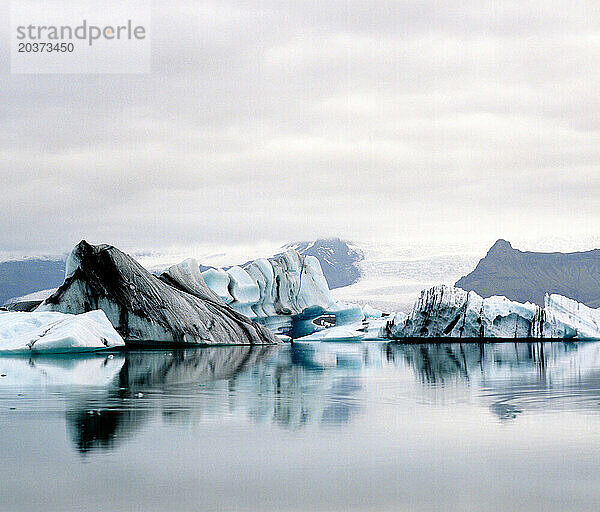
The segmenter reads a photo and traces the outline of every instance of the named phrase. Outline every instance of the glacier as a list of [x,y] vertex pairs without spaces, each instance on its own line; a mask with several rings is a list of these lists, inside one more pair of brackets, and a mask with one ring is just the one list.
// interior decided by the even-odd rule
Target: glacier
[[38,311],[57,311],[65,313],[80,313],[100,308],[127,343],[149,344],[162,343],[191,344],[267,344],[280,342],[271,332],[232,309],[206,287],[192,260],[167,270],[161,279],[150,273],[131,257],[110,245],[93,246],[82,240],[73,250],[67,260],[65,282],[35,310]]
[[103,311],[96,310],[76,315],[57,312],[0,312],[0,353],[52,353],[94,351],[108,349],[112,349],[124,346],[124,342],[122,338],[110,322]]
[[499,296],[483,298],[473,291],[467,292],[461,289],[445,285],[439,285],[423,291],[408,315],[397,314],[382,327],[381,336],[387,338],[443,337],[460,338],[555,338],[600,339],[600,311],[588,307],[573,300],[554,294],[545,296],[544,308],[529,302],[521,303]]

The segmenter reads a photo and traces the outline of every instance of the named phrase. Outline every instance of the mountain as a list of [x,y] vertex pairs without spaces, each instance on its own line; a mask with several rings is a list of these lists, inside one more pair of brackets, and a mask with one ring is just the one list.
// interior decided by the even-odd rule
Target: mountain
[[318,239],[314,241],[307,241],[291,243],[286,245],[284,249],[293,249],[302,255],[316,257],[319,261],[328,285],[330,289],[334,289],[344,287],[357,282],[361,276],[360,270],[358,264],[364,257],[363,253],[359,250],[351,246],[348,242],[338,238],[329,238],[327,239]]
[[473,271],[456,282],[456,286],[466,291],[473,291],[485,298],[495,295],[500,295],[522,303],[530,301],[543,307],[545,294],[558,294],[575,300],[593,308],[600,308],[600,250],[596,249],[585,252],[563,253],[556,252],[552,253],[527,252],[514,249],[508,241],[498,240],[489,250],[486,256],[481,259]]
[[28,259],[0,262],[0,305],[4,304],[8,299],[25,295],[41,290],[56,288],[62,284],[65,274],[65,263],[64,259],[51,259],[34,258]]

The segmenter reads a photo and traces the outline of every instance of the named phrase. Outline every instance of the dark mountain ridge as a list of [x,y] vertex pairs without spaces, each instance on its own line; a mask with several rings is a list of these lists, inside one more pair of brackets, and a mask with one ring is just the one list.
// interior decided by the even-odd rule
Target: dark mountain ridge
[[0,263],[0,305],[4,304],[8,299],[18,297],[41,290],[55,288],[61,285],[64,279],[65,269],[65,258],[57,259],[29,258],[28,259],[7,261]]
[[474,291],[485,298],[495,295],[502,295],[519,302],[531,302],[543,306],[545,293],[556,293],[570,298],[594,308],[600,307],[600,249],[582,252],[564,253],[557,252],[547,253],[523,251],[513,248],[509,241],[499,239],[489,250],[485,257],[481,259],[473,271],[456,282],[456,286],[467,291]]

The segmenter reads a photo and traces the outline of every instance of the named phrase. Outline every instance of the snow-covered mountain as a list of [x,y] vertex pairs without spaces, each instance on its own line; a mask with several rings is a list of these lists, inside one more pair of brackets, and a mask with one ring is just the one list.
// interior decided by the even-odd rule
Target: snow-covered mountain
[[357,282],[361,276],[359,264],[365,256],[359,248],[350,242],[337,238],[330,238],[326,239],[320,239],[313,241],[307,241],[291,243],[286,245],[285,249],[295,249],[299,254],[307,256],[313,256],[318,259],[330,289],[334,289],[348,286]]

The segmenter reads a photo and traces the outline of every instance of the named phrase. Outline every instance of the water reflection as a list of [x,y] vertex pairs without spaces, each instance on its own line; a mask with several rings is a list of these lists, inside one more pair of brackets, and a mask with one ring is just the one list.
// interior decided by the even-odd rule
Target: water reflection
[[468,390],[477,401],[489,403],[490,410],[502,421],[513,420],[526,411],[576,410],[595,413],[600,412],[600,343],[552,342],[516,343],[456,344],[389,344],[385,350],[387,360],[396,365],[402,363],[409,366],[422,387],[425,399],[435,403],[441,396],[458,396],[457,388]]
[[[597,346],[591,343],[583,344],[568,342],[538,342],[526,343],[466,343],[412,344],[390,343],[385,349],[387,360],[393,362],[399,357],[406,361],[413,369],[418,377],[424,385],[443,385],[449,381],[460,380],[469,381],[474,375],[493,376],[501,369],[511,373],[519,374],[534,369],[541,380],[547,380],[547,369],[555,371],[560,362],[569,360],[569,356],[581,349],[586,348],[586,354],[598,352]],[[593,356],[590,361],[592,367],[596,364]]]
[[[2,383],[0,401],[10,401],[12,390],[27,389],[32,396],[41,388],[64,397],[67,431],[74,446],[83,454],[96,450],[112,449],[131,437],[158,414],[166,421],[181,423],[219,419],[240,414],[256,422],[271,422],[284,428],[298,429],[311,422],[340,425],[348,421],[361,407],[353,397],[363,388],[358,376],[364,367],[364,354],[339,347],[334,350],[320,349],[307,345],[282,347],[242,346],[163,351],[131,351],[112,354],[78,357],[0,358],[1,371],[8,377]],[[39,406],[39,401],[14,400],[20,409]]]
[[157,413],[170,420],[183,420],[202,410],[207,404],[205,387],[217,382],[228,382],[227,389],[232,390],[239,375],[250,370],[273,354],[273,347],[240,346],[166,351],[133,351],[122,354],[123,365],[103,395],[77,396],[71,400],[67,409],[67,428],[74,444],[81,453],[96,449],[112,448],[120,442],[129,438]]
[[487,407],[502,422],[518,420],[523,414],[539,411],[572,410],[600,413],[600,344],[590,343],[404,344],[395,342],[364,344],[297,344],[278,347],[222,347],[182,350],[135,351],[79,357],[0,358],[0,407],[28,411],[51,406],[42,397],[61,398],[64,402],[54,407],[65,411],[68,435],[73,445],[82,454],[116,448],[157,418],[166,423],[220,422],[229,418],[243,418],[254,423],[266,423],[290,430],[302,429],[310,425],[320,427],[340,427],[365,415],[369,407],[396,408],[409,399],[431,407],[461,402]]

